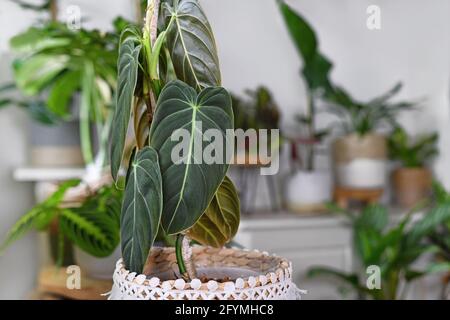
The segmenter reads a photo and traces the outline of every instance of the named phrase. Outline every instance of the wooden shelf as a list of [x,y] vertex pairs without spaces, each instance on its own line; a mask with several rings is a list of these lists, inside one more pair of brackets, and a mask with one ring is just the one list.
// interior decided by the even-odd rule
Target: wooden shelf
[[81,276],[81,289],[71,289],[67,288],[67,280],[69,275],[66,272],[66,268],[58,268],[54,266],[43,268],[38,279],[38,288],[32,298],[37,299],[61,299],[84,300],[106,300],[107,297],[103,295],[112,289],[112,280],[99,280]]
[[34,182],[57,181],[61,181],[80,178],[85,174],[85,168],[81,167],[22,167],[14,169],[13,176],[16,181],[27,182]]

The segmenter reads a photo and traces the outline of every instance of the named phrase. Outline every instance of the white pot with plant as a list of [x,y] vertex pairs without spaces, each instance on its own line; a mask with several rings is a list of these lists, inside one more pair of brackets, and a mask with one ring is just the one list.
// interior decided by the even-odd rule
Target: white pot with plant
[[404,102],[390,102],[390,99],[400,91],[402,86],[400,82],[385,94],[366,103],[356,101],[346,92],[342,88],[336,87],[327,92],[326,98],[329,102],[329,111],[337,115],[340,119],[344,135],[336,139],[333,145],[333,156],[336,182],[339,187],[354,189],[384,189],[387,178],[387,162],[388,154],[386,137],[376,131],[382,127],[389,128],[397,123],[395,118],[399,113],[413,108],[414,103]]
[[[329,129],[316,129],[316,98],[320,97],[325,87],[329,86],[328,76],[332,66],[326,57],[319,51],[317,38],[313,29],[302,17],[283,1],[279,1],[280,9],[291,37],[303,61],[302,74],[306,84],[307,100],[307,113],[298,117],[298,121],[303,132],[299,136],[291,137],[291,159],[295,168],[287,181],[286,192],[286,204],[289,209],[295,212],[305,213],[320,212],[326,209],[325,204],[332,200],[332,182],[330,170],[316,168],[315,157],[317,146],[325,137],[329,133]],[[318,60],[324,63],[324,68],[317,64]]]
[[409,137],[404,129],[398,127],[389,138],[388,142],[390,159],[399,163],[399,166],[393,171],[392,176],[396,203],[401,206],[408,208],[418,204],[418,203],[431,195],[433,175],[431,171],[427,165],[432,158],[438,154],[438,150],[436,145],[438,140],[438,133],[425,134],[414,138]]
[[[284,259],[255,251],[222,248],[224,244],[230,241],[238,229],[239,219],[239,200],[233,183],[226,175],[231,160],[224,156],[227,143],[225,131],[234,129],[230,94],[220,86],[220,72],[216,47],[211,28],[197,0],[184,0],[164,1],[153,0],[148,3],[145,26],[142,31],[131,27],[122,32],[119,59],[118,102],[113,125],[111,161],[112,175],[117,181],[124,154],[125,137],[131,116],[134,115],[135,150],[130,158],[124,161],[128,165],[121,216],[121,237],[122,259],[118,261],[113,277],[114,282],[110,299],[172,300],[177,299],[294,299],[298,291],[293,283],[290,263]],[[224,143],[210,142],[199,147],[213,146],[224,158],[212,164],[195,160],[195,141],[203,141],[205,132],[210,129],[217,133],[216,140]],[[185,161],[174,161],[172,152],[181,142],[170,137],[181,128],[185,128],[189,138],[187,148],[177,153]],[[175,237],[175,248],[154,247],[154,241],[158,234],[165,238]],[[203,245],[191,247],[189,239],[193,239]],[[137,109],[146,111],[141,119],[140,114]]]

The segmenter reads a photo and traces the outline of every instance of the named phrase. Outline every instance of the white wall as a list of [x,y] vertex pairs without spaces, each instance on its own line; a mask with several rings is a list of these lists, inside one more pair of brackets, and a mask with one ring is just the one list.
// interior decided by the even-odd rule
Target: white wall
[[[318,32],[322,49],[335,64],[333,79],[344,86],[359,99],[368,99],[386,90],[398,80],[403,81],[405,86],[399,98],[410,99],[428,97],[421,113],[404,115],[401,120],[413,132],[440,130],[441,155],[436,162],[435,170],[450,189],[450,109],[448,99],[449,81],[449,5],[447,0],[319,0],[293,0],[289,2],[309,20]],[[224,85],[237,93],[260,84],[267,85],[273,92],[283,111],[283,121],[286,126],[292,123],[293,115],[305,108],[304,86],[299,74],[301,62],[290,40],[274,0],[201,0],[214,29],[220,53]],[[3,209],[0,215],[0,235],[4,234],[13,221],[31,205],[32,190],[30,185],[12,182],[11,169],[26,163],[28,117],[20,111],[11,108],[0,111],[0,200]],[[27,291],[33,287],[35,272],[35,249],[33,238],[29,237],[13,246],[0,260],[0,298],[13,298],[24,297]],[[107,28],[110,19],[120,13],[133,18],[133,9],[127,0],[73,0],[62,0],[61,7],[62,17],[67,4],[75,4],[80,6],[85,26]],[[0,55],[6,52],[9,38],[33,22],[34,17],[7,1],[1,0],[0,5]],[[380,5],[382,12],[382,30],[370,32],[366,27],[366,7],[371,4]],[[8,77],[3,71],[8,62],[1,56],[0,83],[4,82]],[[21,276],[20,281],[10,275]]]
[[[449,34],[449,2],[445,0],[426,1],[422,0],[292,0],[287,1],[312,24],[318,33],[321,49],[335,64],[331,77],[357,98],[367,100],[386,91],[398,81],[404,82],[404,88],[398,98],[413,100],[425,97],[425,102],[420,113],[404,114],[401,118],[403,123],[411,133],[435,130],[440,132],[441,155],[434,166],[438,175],[450,189],[450,170],[446,164],[450,163],[450,150],[449,63],[450,59]],[[246,88],[253,88],[259,84],[267,85],[273,92],[283,112],[284,125],[291,125],[295,114],[305,109],[305,94],[304,85],[300,76],[301,61],[289,37],[274,0],[203,0],[202,3],[211,21],[219,47],[224,85],[237,93]],[[366,8],[373,3],[381,8],[381,30],[371,31],[366,27]]]

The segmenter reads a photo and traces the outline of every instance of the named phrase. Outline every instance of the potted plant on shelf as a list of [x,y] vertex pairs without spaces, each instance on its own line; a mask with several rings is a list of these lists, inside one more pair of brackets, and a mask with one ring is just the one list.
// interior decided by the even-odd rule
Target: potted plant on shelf
[[[58,207],[68,209],[63,212],[86,210],[94,211],[93,206],[101,203],[90,199],[104,195],[103,187],[111,188],[112,180],[108,171],[108,157],[109,137],[113,113],[115,92],[117,77],[116,68],[118,52],[118,39],[117,32],[121,31],[122,19],[117,17],[114,23],[115,32],[103,32],[83,29],[73,30],[63,23],[54,20],[41,22],[12,38],[10,44],[16,55],[13,65],[15,83],[5,89],[19,91],[22,97],[12,93],[0,101],[0,105],[12,104],[26,108],[34,118],[53,126],[32,126],[32,166],[71,166],[86,165],[86,175],[76,184],[71,184],[59,201],[50,200],[54,212],[62,212]],[[105,256],[110,256],[114,260],[121,255],[113,250],[100,255],[81,249],[79,245],[75,245],[73,257],[70,243],[78,243],[66,235],[59,220],[64,218],[62,214],[53,214],[53,220],[38,228],[49,230],[51,247],[51,258],[61,264],[61,255],[56,253],[62,238],[66,240],[64,265],[78,263],[84,272],[92,275],[105,277],[110,271],[111,262],[106,261]],[[44,201],[19,220],[13,230],[41,209],[49,206],[48,201]],[[59,186],[49,184],[44,193],[53,199],[52,192],[60,195],[65,185]],[[98,211],[104,210],[99,206]]]
[[328,109],[340,118],[344,134],[333,143],[333,157],[335,168],[335,176],[338,187],[353,190],[379,190],[381,194],[386,182],[386,165],[388,150],[385,136],[376,131],[382,127],[389,128],[397,126],[396,118],[399,113],[406,110],[410,110],[414,107],[414,103],[406,102],[389,102],[401,89],[402,85],[399,83],[385,94],[373,99],[366,103],[362,103],[357,101],[341,88],[335,87],[326,94],[326,99],[330,102]]
[[[291,137],[291,157],[293,162],[301,164],[302,170],[296,170],[289,179],[286,192],[286,200],[288,208],[294,211],[302,213],[320,212],[326,210],[325,203],[331,200],[332,190],[332,180],[329,170],[316,168],[315,161],[316,148],[329,132],[329,129],[317,129],[316,124],[316,100],[322,97],[325,91],[331,87],[329,80],[329,74],[332,68],[332,64],[320,51],[317,37],[313,29],[306,20],[283,1],[278,0],[280,9],[291,37],[303,61],[302,75],[306,85],[307,101],[307,111],[305,115],[298,116],[298,121],[301,129],[306,128],[306,132],[298,136]],[[299,151],[298,144],[306,150],[304,160]]]
[[391,159],[399,161],[401,164],[400,168],[395,169],[392,175],[396,202],[403,207],[411,207],[430,195],[432,187],[432,174],[425,164],[438,154],[438,150],[436,145],[438,140],[438,133],[432,133],[423,135],[413,139],[408,136],[404,129],[397,127],[388,139],[389,153]]
[[[280,141],[276,141],[276,145],[272,145],[272,141],[270,138],[271,129],[275,129],[279,130],[281,116],[279,108],[269,89],[263,86],[259,86],[254,90],[246,90],[245,92],[248,98],[242,98],[232,95],[232,104],[234,116],[234,122],[236,129],[242,129],[243,131],[252,130],[268,130],[267,150],[271,150],[280,147]],[[236,164],[257,164],[266,163],[268,159],[260,159],[261,155],[259,152],[259,144],[263,142],[256,138],[256,142],[253,147],[247,140],[244,146],[236,145]]]
[[[50,248],[55,258],[55,265],[60,266],[72,264],[74,260],[72,246],[68,246],[69,242],[81,250],[76,257],[84,275],[96,278],[107,278],[114,269],[110,267],[117,255],[112,254],[117,250],[120,235],[119,228],[119,219],[121,206],[122,192],[117,190],[114,186],[104,186],[91,195],[84,197],[82,203],[72,203],[66,197],[69,190],[79,184],[79,180],[71,180],[61,184],[53,194],[21,217],[13,226],[8,233],[4,242],[0,247],[1,254],[7,247],[33,229],[40,231],[47,231],[52,228],[58,230],[56,239],[50,238]],[[85,259],[85,254],[96,258]]]
[[[435,245],[426,240],[441,224],[450,222],[450,201],[436,205],[431,205],[423,216],[412,219],[413,212],[408,213],[399,222],[390,227],[387,209],[378,205],[372,205],[367,207],[360,212],[352,212],[336,207],[331,208],[337,213],[345,215],[348,219],[353,232],[353,243],[361,269],[350,272],[345,272],[332,268],[319,266],[311,268],[308,272],[309,277],[326,276],[337,279],[343,283],[355,293],[359,299],[389,300],[402,299],[406,298],[408,286],[411,282],[429,274],[450,271],[450,264],[432,261],[423,269],[417,269],[415,263],[427,253],[435,249]],[[371,290],[367,285],[367,271],[375,272],[375,267],[379,267],[380,279],[378,286],[375,281],[370,284],[374,286]]]
[[[197,0],[174,0],[168,1],[150,0],[148,4],[144,29],[128,28],[121,35],[118,69],[119,76],[117,102],[112,134],[111,165],[113,177],[117,180],[124,155],[125,136],[131,116],[135,135],[135,150],[127,161],[125,191],[121,215],[121,244],[123,260],[118,261],[113,277],[114,283],[110,299],[278,299],[295,297],[295,288],[291,280],[291,268],[287,260],[255,251],[222,248],[236,233],[239,221],[239,200],[232,182],[226,175],[231,155],[223,156],[226,147],[231,141],[226,140],[225,131],[234,129],[230,94],[222,87],[217,51],[211,27]],[[195,159],[195,141],[199,141],[201,148],[205,147],[204,134],[208,129],[216,129],[217,134],[214,145],[222,155],[220,160],[210,164]],[[189,136],[187,150],[175,149],[180,161],[173,161],[172,152],[179,142],[170,138],[181,129],[185,129]],[[157,233],[176,236],[175,248],[153,247]],[[202,246],[190,247],[190,239],[212,247]]]

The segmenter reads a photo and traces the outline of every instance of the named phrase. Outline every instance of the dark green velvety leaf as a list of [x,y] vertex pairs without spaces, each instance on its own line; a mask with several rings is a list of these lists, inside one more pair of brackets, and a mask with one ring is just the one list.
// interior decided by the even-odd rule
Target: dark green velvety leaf
[[175,0],[163,2],[161,9],[160,30],[167,30],[166,46],[169,50],[175,72],[178,78],[187,83],[198,91],[210,86],[219,86],[221,83],[221,77],[216,45],[212,30],[207,18],[197,0]]
[[146,147],[136,153],[130,168],[130,174],[126,185],[124,198],[122,206],[121,220],[121,246],[123,259],[128,269],[133,272],[141,273],[151,247],[157,235],[161,217],[162,205],[162,182],[157,153],[152,147]]
[[226,176],[216,193],[216,194],[205,212],[192,228],[188,230],[188,235],[193,239],[204,245],[216,247],[222,247],[234,237],[238,229],[240,218],[240,204],[238,195],[236,189],[231,180]]
[[123,157],[126,136],[131,113],[138,76],[139,62],[139,56],[142,47],[134,34],[130,35],[129,31],[125,30],[123,34],[128,34],[129,36],[124,38],[119,50],[118,71],[117,99],[116,108],[114,115],[111,142],[111,170],[113,178],[117,181],[118,174]]
[[[233,129],[233,115],[230,96],[226,90],[220,87],[213,87],[205,89],[198,95],[194,89],[180,81],[174,81],[166,85],[159,98],[155,114],[150,131],[150,145],[158,151],[160,158],[160,163],[163,180],[164,196],[164,206],[162,218],[162,225],[167,234],[174,234],[189,229],[200,217],[205,211],[225,176],[228,166],[225,158],[219,163],[208,164],[202,159],[197,159],[203,155],[195,157],[194,146],[194,141],[200,140],[203,145],[199,147],[203,150],[211,143],[202,140],[204,132],[209,129],[219,129],[223,139],[223,147],[227,142],[225,138],[226,129]],[[172,141],[171,136],[178,129],[186,129],[190,136],[188,141],[189,149],[182,153],[183,160],[175,164],[172,160],[172,150],[183,142],[179,140]],[[203,125],[200,131],[199,122]]]

